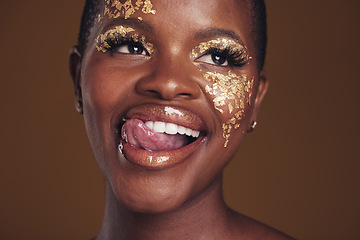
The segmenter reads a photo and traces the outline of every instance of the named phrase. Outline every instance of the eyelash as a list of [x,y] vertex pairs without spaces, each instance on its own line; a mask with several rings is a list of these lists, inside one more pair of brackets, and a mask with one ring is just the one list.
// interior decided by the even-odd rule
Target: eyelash
[[104,40],[104,42],[99,44],[100,48],[105,49],[107,53],[107,51],[111,52],[111,54],[116,53],[116,50],[125,45],[127,45],[131,46],[131,45],[140,47],[145,51],[145,55],[150,55],[150,54],[142,40],[139,40],[137,35],[133,36],[125,36],[125,37],[119,34],[112,37],[109,37]]
[[[148,50],[145,43],[144,43],[143,39],[139,39],[138,35],[124,36],[120,34],[109,36],[103,42],[99,44],[99,49],[104,49],[104,52],[111,52],[111,54],[116,53],[116,50],[125,45],[141,47],[145,54],[145,55],[149,56],[151,51]],[[206,50],[198,59],[205,55],[210,54],[213,59],[214,55],[224,58],[227,62],[229,66],[237,67],[241,67],[247,64],[249,60],[245,50],[235,50],[230,46],[224,47],[212,47]],[[221,64],[217,64],[213,61],[215,66],[224,66]]]
[[203,56],[207,54],[211,54],[211,55],[215,54],[219,56],[224,57],[227,62],[228,60],[228,64],[231,66],[237,67],[241,67],[247,64],[249,60],[244,50],[238,51],[234,50],[229,46],[224,49],[225,48],[221,48],[213,47],[208,49],[203,55]]

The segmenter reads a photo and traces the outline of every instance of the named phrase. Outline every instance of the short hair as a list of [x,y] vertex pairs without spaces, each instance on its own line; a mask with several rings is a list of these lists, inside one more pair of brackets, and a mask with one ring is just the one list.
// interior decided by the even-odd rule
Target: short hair
[[[264,65],[266,52],[267,42],[267,32],[266,13],[266,9],[265,5],[264,0],[247,0],[251,7],[252,38],[253,38],[255,44],[257,60],[258,69],[262,70]],[[82,16],[79,35],[78,38],[78,45],[81,56],[83,56],[86,50],[92,28],[93,28],[98,15],[101,12],[104,5],[104,1],[94,0],[86,0]]]
[[94,26],[96,18],[101,12],[101,7],[104,5],[100,3],[103,1],[95,0],[86,0],[81,20],[80,29],[78,37],[78,45],[80,53],[82,57],[86,50],[91,32]]
[[265,62],[266,51],[267,45],[267,23],[266,8],[264,0],[247,0],[250,1],[251,10],[251,14],[252,22],[251,20],[252,28],[252,35],[254,42],[254,43],[256,50],[257,61],[258,69],[259,71],[263,69]]

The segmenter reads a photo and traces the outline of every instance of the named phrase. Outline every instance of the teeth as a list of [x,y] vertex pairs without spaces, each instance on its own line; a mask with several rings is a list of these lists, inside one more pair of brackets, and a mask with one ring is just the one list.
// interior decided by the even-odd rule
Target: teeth
[[146,123],[145,121],[145,125],[152,130],[153,130],[154,124],[155,123],[151,121],[147,121]]
[[189,136],[193,136],[192,135],[193,130],[188,128],[187,127],[185,134]]
[[166,124],[163,122],[154,122],[154,126],[153,129],[154,131],[159,133],[163,133],[165,132]]
[[193,130],[192,135],[192,137],[196,138],[199,137],[200,132],[198,131]]
[[186,134],[187,136],[191,136],[195,138],[198,138],[200,134],[200,131],[193,130],[189,128],[186,128],[182,126],[173,123],[169,123],[154,121],[156,122],[150,121],[145,122],[145,124],[146,126],[155,132],[161,133],[172,134],[170,135],[179,134],[183,135]]
[[182,135],[184,135],[186,132],[186,128],[182,126],[178,126],[178,133]]
[[165,132],[165,133],[175,135],[173,134],[177,134],[178,130],[178,125],[171,123],[166,123]]

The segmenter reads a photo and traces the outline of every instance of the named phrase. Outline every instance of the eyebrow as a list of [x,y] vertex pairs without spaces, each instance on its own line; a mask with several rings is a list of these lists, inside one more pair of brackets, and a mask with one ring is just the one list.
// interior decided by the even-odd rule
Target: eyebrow
[[[237,41],[239,44],[244,45],[244,43],[239,35],[238,35],[233,31],[228,29],[218,28],[208,28],[202,30],[195,33],[195,38],[200,39],[208,38],[221,37],[226,37],[231,38]],[[147,22],[143,20],[141,21],[137,20],[139,19],[131,18],[126,19],[120,18],[116,18],[118,19],[114,19],[104,28],[104,32],[117,26],[122,25],[130,27],[133,27],[137,29],[141,29],[142,31],[154,33],[154,28]]]
[[241,44],[244,45],[244,43],[241,38],[241,37],[237,35],[234,31],[226,29],[220,28],[209,28],[200,31],[195,34],[195,38],[200,39],[218,37],[227,37],[231,38],[235,40]]
[[135,29],[139,29],[146,32],[154,32],[154,28],[147,22],[143,20],[141,21],[137,20],[139,19],[130,18],[126,19],[120,18],[116,18],[118,19],[113,19],[110,23],[105,26],[103,31],[105,32],[106,31],[113,28],[114,27],[121,25],[129,27],[134,27]]

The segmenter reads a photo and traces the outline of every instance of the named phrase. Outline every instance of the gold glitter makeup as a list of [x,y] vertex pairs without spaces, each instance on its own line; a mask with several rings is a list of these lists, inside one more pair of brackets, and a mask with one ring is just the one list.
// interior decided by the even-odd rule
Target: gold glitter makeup
[[[145,0],[143,3],[143,5],[142,12],[146,14],[150,14],[148,13],[154,14],[157,12],[151,8],[153,7],[153,6],[150,0]],[[139,0],[137,1],[141,3],[143,1],[139,1]]]
[[221,38],[217,38],[219,39],[212,40],[202,43],[201,43],[192,50],[192,58],[196,59],[206,54],[215,54],[215,53],[224,55],[229,58],[230,64],[237,66],[242,66],[246,64],[252,58],[248,54],[247,48],[241,44],[231,39]]
[[[223,136],[225,140],[224,147],[227,147],[232,129],[236,129],[240,127],[240,122],[245,115],[245,104],[251,104],[252,88],[253,88],[254,78],[250,79],[244,74],[238,75],[229,70],[226,75],[216,72],[207,72],[203,73],[205,80],[211,83],[205,87],[205,91],[214,97],[213,101],[214,105],[214,108],[222,114],[227,113],[232,115],[232,117],[222,124]],[[247,48],[242,44],[232,39],[222,38],[218,38],[201,43],[193,49],[191,53],[193,58],[197,62],[210,64],[218,66],[232,68],[241,67],[247,64],[252,58],[249,56]],[[211,54],[211,58],[207,56]],[[205,56],[209,58],[202,58]]]
[[116,26],[116,27],[107,31],[103,34],[100,34],[96,39],[96,46],[97,50],[105,53],[106,52],[110,50],[112,50],[118,46],[119,46],[125,41],[131,41],[137,43],[141,43],[150,55],[154,52],[152,44],[145,41],[145,36],[139,36],[137,33],[131,33],[136,31],[133,28],[129,27],[120,26]]
[[135,5],[132,2],[132,0],[127,0],[123,3],[122,3],[118,0],[105,0],[105,5],[104,14],[102,15],[106,16],[106,15],[110,18],[115,18],[124,17],[122,18],[127,19],[131,16],[137,11],[141,11],[145,14],[155,14],[156,12],[157,11],[152,9],[153,6],[150,0],[136,0]]
[[228,114],[235,112],[234,116],[226,121],[222,126],[223,132],[223,136],[225,139],[224,147],[227,147],[229,141],[230,135],[232,129],[236,129],[240,127],[240,122],[244,116],[245,112],[245,103],[251,104],[251,95],[253,86],[254,78],[248,79],[246,75],[238,75],[230,71],[229,70],[227,76],[220,73],[208,72],[204,73],[204,78],[213,84],[205,86],[205,91],[209,94],[216,97],[213,100],[215,109],[219,111],[223,115],[227,109]]

